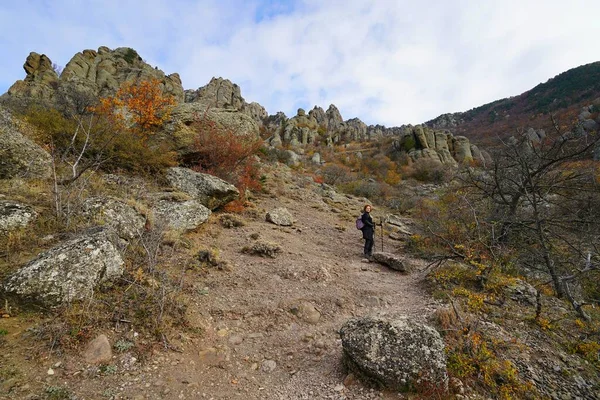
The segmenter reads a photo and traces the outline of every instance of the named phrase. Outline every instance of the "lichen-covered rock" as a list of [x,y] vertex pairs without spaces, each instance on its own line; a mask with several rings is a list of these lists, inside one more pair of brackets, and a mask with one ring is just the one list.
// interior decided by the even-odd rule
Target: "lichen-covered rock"
[[50,154],[12,127],[0,125],[0,179],[25,178],[48,178],[51,174],[51,168],[52,162]]
[[11,201],[4,201],[0,200],[0,234],[5,234],[14,230],[27,227],[37,216],[37,214],[31,206]]
[[398,231],[407,235],[412,235],[412,233],[411,229],[407,227],[406,223],[399,216],[392,214],[391,214],[386,217],[385,222],[388,224],[393,225],[396,229]]
[[16,297],[23,301],[28,301],[48,306],[54,306],[67,303],[72,301],[85,299],[92,295],[95,287],[101,282],[113,280],[121,276],[123,272],[123,261],[117,249],[113,244],[105,230],[99,230],[89,233],[63,243],[43,253],[20,269],[6,280],[2,288],[7,295]]
[[519,279],[515,279],[514,281],[504,287],[504,292],[508,297],[517,302],[526,304],[531,305],[536,305],[537,291],[533,286],[528,283],[524,281]]
[[203,103],[197,102],[180,104],[173,109],[171,115],[171,121],[167,124],[167,129],[173,136],[180,151],[184,153],[194,144],[197,133],[192,126],[195,122],[212,121],[218,129],[228,132],[234,135],[248,135],[259,138],[259,123],[246,113],[233,109],[218,108],[210,107]]
[[294,219],[291,213],[284,207],[280,207],[270,211],[266,215],[266,221],[270,222],[277,225],[284,226],[290,226],[294,224]]
[[25,79],[16,82],[7,90],[7,96],[24,97],[33,97],[41,99],[48,99],[52,97],[55,85],[58,81],[58,74],[53,70],[52,62],[45,54],[41,55],[35,52],[31,52],[28,56],[23,67],[26,73]]
[[153,211],[157,217],[167,222],[168,226],[173,230],[182,231],[192,230],[197,228],[208,220],[211,214],[211,210],[206,207],[197,200],[175,201],[164,199],[156,202]]
[[454,159],[459,163],[465,163],[473,160],[469,139],[463,136],[455,136],[453,140],[454,154]]
[[114,230],[121,238],[129,240],[140,237],[144,230],[146,218],[133,207],[120,199],[105,197],[94,197],[85,200],[82,207],[84,215],[98,225],[104,225]]
[[186,168],[175,167],[169,169],[167,173],[167,178],[170,184],[175,188],[189,195],[211,210],[213,210],[239,198],[239,192],[237,188],[231,184],[217,177],[207,174],[199,173]]
[[439,334],[434,328],[413,320],[407,317],[393,320],[371,317],[364,317],[348,320],[340,330],[343,351],[350,368],[360,376],[364,376],[385,387],[395,390],[404,390],[411,387],[419,386],[426,381],[443,389],[447,388],[448,377],[446,370],[446,360],[443,341]]
[[395,255],[390,253],[384,252],[373,252],[373,259],[377,262],[381,264],[385,265],[392,269],[402,272],[409,272],[409,269],[406,264],[402,259]]

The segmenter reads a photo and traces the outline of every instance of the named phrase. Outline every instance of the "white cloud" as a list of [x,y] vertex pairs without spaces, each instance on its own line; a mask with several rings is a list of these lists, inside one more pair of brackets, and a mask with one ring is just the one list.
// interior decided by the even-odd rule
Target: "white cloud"
[[86,48],[129,46],[135,48],[145,60],[169,73],[180,72],[185,89],[204,86],[212,76],[222,76],[239,84],[246,100],[260,102],[271,113],[281,110],[290,115],[299,107],[310,109],[316,104],[326,108],[332,103],[337,105],[344,118],[358,117],[369,123],[381,123],[387,126],[422,122],[445,112],[462,111],[500,98],[518,94],[569,68],[597,60],[600,40],[600,25],[595,21],[600,12],[600,3],[581,0],[568,2],[560,1],[511,0],[500,2],[432,1],[417,5],[405,0],[281,1],[272,5],[265,0],[243,1],[150,0],[143,3],[129,0],[83,1],[4,0],[0,8],[0,45],[4,52],[0,68],[0,90],[4,91],[17,79],[23,79],[22,65],[29,51],[44,53],[63,66],[73,54]]

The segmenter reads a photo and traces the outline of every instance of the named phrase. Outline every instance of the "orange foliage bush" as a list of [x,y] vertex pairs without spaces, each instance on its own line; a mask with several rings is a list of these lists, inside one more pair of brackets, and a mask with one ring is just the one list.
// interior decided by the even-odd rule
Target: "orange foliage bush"
[[236,132],[218,127],[215,122],[203,117],[197,119],[192,126],[196,133],[195,141],[192,147],[192,152],[185,157],[185,161],[198,171],[208,173],[216,176],[235,185],[240,191],[242,200],[247,189],[261,189],[257,159],[256,155],[262,146],[262,140],[256,136]]
[[[134,84],[128,82],[122,85],[115,95],[100,99],[99,104],[91,110],[110,119],[114,126],[120,129],[125,127],[140,135],[141,138],[145,139],[164,123],[170,116],[171,109],[175,104],[175,100],[173,96],[164,94],[161,89],[159,80],[155,79],[151,79]],[[127,116],[130,115],[132,125],[127,126]]]

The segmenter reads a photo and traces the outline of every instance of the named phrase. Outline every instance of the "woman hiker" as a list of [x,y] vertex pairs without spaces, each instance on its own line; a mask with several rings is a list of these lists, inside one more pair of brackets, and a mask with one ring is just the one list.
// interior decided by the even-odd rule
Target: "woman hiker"
[[365,257],[370,258],[372,255],[374,242],[375,225],[370,215],[372,208],[372,206],[368,204],[364,206],[362,215],[361,220],[364,225],[362,229],[363,239],[365,239],[364,252]]

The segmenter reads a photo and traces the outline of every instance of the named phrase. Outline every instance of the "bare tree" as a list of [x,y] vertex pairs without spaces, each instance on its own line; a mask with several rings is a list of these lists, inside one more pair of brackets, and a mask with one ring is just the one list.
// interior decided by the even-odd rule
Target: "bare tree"
[[520,263],[532,270],[547,274],[558,297],[566,297],[582,317],[589,319],[581,307],[584,303],[574,292],[577,282],[588,272],[598,267],[594,262],[600,256],[596,244],[600,236],[600,187],[597,176],[597,166],[593,160],[593,153],[600,142],[599,134],[587,134],[581,130],[562,134],[556,125],[554,132],[544,137],[534,139],[524,134],[517,139],[512,138],[492,154],[493,164],[489,170],[469,170],[466,181],[468,187],[473,188],[480,201],[487,202],[488,210],[487,221],[493,229],[491,235],[491,243],[516,248]]

